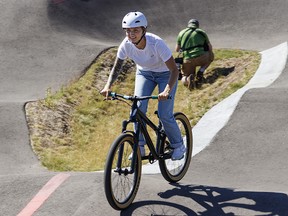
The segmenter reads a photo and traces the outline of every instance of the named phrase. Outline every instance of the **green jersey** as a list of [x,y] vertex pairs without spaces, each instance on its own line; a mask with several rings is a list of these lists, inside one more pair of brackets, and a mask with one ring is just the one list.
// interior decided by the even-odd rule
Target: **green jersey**
[[181,30],[177,37],[177,43],[181,48],[183,52],[184,59],[194,58],[199,56],[203,54],[207,51],[205,47],[209,42],[209,40],[207,34],[201,29],[197,28],[197,29],[188,28]]

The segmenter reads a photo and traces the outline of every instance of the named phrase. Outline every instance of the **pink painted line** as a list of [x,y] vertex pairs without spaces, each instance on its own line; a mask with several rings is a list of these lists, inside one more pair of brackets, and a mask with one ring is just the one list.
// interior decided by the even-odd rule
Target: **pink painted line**
[[70,175],[68,174],[60,173],[50,179],[42,188],[36,195],[26,206],[17,216],[31,216],[48,198],[69,176],[70,178]]

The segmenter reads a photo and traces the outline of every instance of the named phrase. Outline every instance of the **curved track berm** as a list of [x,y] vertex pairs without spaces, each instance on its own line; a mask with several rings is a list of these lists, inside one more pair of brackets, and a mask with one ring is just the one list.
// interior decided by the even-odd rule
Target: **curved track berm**
[[[57,90],[60,86],[81,75],[85,69],[102,50],[110,46],[118,45],[124,36],[120,21],[126,13],[135,9],[144,12],[148,19],[150,31],[156,33],[167,41],[172,50],[177,33],[186,26],[188,20],[192,18],[199,19],[201,27],[206,30],[215,48],[233,48],[263,51],[287,41],[288,0],[149,0],[143,1],[125,0],[121,1],[109,0],[24,0],[3,0],[0,4],[0,132],[0,215],[17,215],[55,173],[49,172],[42,167],[30,147],[29,138],[23,107],[27,101],[43,98],[47,89]],[[120,215],[131,215],[159,214],[160,210],[166,215],[196,215],[201,212],[207,215],[224,215],[224,212],[239,215],[255,214],[288,215],[287,196],[288,186],[286,176],[288,168],[286,160],[287,150],[287,106],[288,96],[287,84],[288,72],[286,67],[279,78],[269,87],[250,90],[243,96],[229,122],[218,134],[209,147],[193,158],[193,163],[187,175],[179,185],[168,185],[159,175],[144,175],[134,205]],[[119,215],[110,208],[103,195],[103,173],[69,173],[70,177],[41,205],[34,215],[108,215]]]

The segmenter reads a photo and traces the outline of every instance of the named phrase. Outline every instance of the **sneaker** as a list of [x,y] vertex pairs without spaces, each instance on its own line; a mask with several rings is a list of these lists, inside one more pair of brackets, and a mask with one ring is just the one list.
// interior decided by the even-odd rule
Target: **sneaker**
[[197,73],[197,79],[198,83],[202,83],[201,84],[205,81],[204,80],[203,72],[199,71]]
[[[139,146],[140,150],[140,153],[142,157],[145,156],[145,146]],[[128,160],[132,160],[132,157],[133,153],[132,153],[128,156]]]
[[171,157],[172,160],[181,160],[183,158],[186,151],[186,147],[183,145],[182,145],[179,147],[174,149]]

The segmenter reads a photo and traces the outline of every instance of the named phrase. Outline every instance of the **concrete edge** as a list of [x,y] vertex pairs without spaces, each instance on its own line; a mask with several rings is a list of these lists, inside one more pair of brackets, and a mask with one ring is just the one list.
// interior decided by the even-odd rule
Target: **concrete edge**
[[[280,75],[285,67],[287,60],[288,50],[287,41],[274,47],[264,51],[260,52],[261,56],[261,61],[259,67],[256,72],[250,81],[243,87],[216,105],[211,108],[200,120],[192,129],[193,135],[193,152],[192,156],[194,156],[200,152],[209,145],[218,132],[225,126],[233,113],[238,103],[245,92],[250,89],[255,88],[263,88],[268,86],[272,84]],[[152,164],[144,165],[142,169],[142,174],[151,174],[160,173],[158,162]]]

